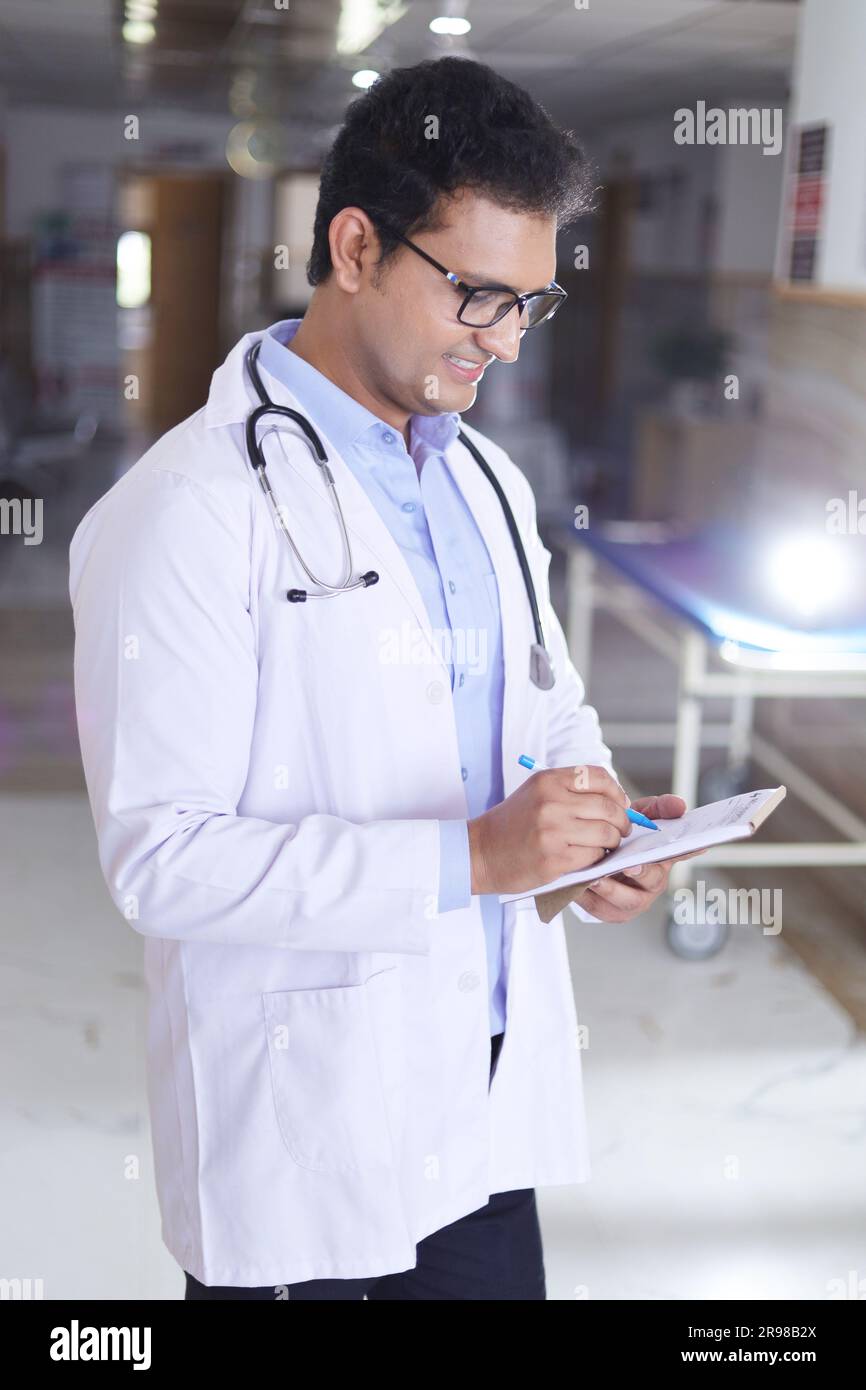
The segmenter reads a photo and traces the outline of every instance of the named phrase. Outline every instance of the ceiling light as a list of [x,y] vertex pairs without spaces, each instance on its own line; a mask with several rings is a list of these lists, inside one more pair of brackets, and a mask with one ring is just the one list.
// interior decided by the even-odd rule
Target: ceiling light
[[430,30],[436,34],[457,36],[467,34],[471,29],[471,24],[468,19],[456,17],[440,16],[432,20],[429,25]]
[[400,0],[342,0],[337,31],[337,51],[341,54],[355,54],[363,52],[378,38],[387,27],[401,18],[407,11],[406,5]]
[[352,82],[355,86],[366,90],[379,78],[380,74],[372,69],[362,69],[353,73]]
[[152,23],[136,20],[127,20],[122,27],[122,36],[125,42],[136,44],[145,44],[150,42],[155,38],[156,30]]

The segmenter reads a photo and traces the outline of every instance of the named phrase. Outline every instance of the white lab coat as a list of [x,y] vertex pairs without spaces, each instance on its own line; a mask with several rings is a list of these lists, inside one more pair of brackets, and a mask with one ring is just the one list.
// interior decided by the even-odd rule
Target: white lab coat
[[[284,591],[305,582],[244,454],[243,422],[255,399],[242,364],[255,333],[244,336],[214,375],[207,405],[161,438],[85,515],[70,545],[70,588],[76,625],[75,690],[81,749],[103,872],[115,904],[144,939],[149,1006],[147,1076],[163,1241],[180,1265],[206,1284],[249,1286],[383,1275],[415,1267],[417,1241],[507,1190],[586,1181],[590,1176],[577,1024],[561,917],[544,926],[531,903],[506,907],[507,1026],[492,1089],[485,947],[479,902],[439,916],[439,819],[467,818],[450,682],[422,600],[400,549],[318,420],[352,539],[355,571],[378,570],[379,584],[325,600],[289,605]],[[526,777],[516,758],[526,749],[552,765],[612,764],[548,599],[549,554],[537,535],[531,486],[502,449],[464,423],[501,480],[524,539],[558,676],[552,691],[541,691],[527,679],[532,618],[501,506],[468,450],[455,441],[446,459],[488,546],[501,598],[505,671],[502,756],[506,796]],[[292,424],[265,443],[269,476],[305,561],[325,579],[340,577],[339,530],[307,446]],[[395,635],[424,632],[423,659],[393,661]],[[291,392],[263,370],[273,400],[300,408]]]

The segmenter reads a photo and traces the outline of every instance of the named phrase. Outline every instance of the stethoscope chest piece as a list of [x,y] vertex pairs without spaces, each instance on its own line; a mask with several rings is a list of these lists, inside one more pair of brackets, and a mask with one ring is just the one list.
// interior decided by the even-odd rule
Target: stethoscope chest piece
[[530,678],[533,684],[542,690],[548,690],[554,687],[555,681],[555,675],[550,655],[547,648],[536,642],[531,644],[530,651]]

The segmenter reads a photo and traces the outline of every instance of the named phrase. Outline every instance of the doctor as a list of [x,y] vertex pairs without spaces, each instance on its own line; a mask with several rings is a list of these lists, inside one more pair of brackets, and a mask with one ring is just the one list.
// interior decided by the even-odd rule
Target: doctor
[[[626,801],[548,597],[549,554],[537,536],[531,487],[503,450],[462,421],[488,365],[516,361],[523,332],[543,325],[563,298],[554,282],[556,230],[586,204],[589,177],[579,149],[523,91],[471,60],[447,58],[390,73],[351,106],[323,169],[308,278],[315,288],[306,316],[245,335],[215,373],[206,406],[162,437],[85,516],[71,541],[70,588],[76,625],[75,690],[82,754],[104,876],[116,906],[143,937],[149,1001],[148,1088],[163,1240],[186,1274],[186,1298],[325,1299],[544,1299],[545,1287],[534,1187],[587,1181],[590,1173],[575,1011],[561,917],[543,926],[531,900],[501,907],[497,898],[596,862],[628,832]],[[578,911],[583,920],[629,921],[665,888],[668,864],[598,884]],[[536,629],[505,508],[458,429],[482,452],[514,513],[556,682],[529,678]],[[310,420],[326,454],[339,504],[296,416],[269,414],[254,430],[272,497],[251,461],[244,426],[260,399],[246,357],[256,343],[258,381],[270,401]],[[684,802],[668,795],[638,803],[649,815],[680,815]],[[524,749],[554,768],[527,777],[516,761]]]

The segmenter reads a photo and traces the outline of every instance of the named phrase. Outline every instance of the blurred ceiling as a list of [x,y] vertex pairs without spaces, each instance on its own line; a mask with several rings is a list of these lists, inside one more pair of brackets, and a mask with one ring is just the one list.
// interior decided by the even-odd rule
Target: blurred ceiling
[[[554,113],[590,126],[600,120],[647,110],[674,95],[677,103],[737,96],[784,96],[792,67],[798,12],[797,0],[590,0],[588,9],[575,9],[575,0],[369,0],[156,0],[155,37],[147,44],[125,43],[122,33],[126,0],[0,0],[0,89],[11,104],[45,104],[97,109],[176,108],[241,116],[257,110],[292,122],[327,128],[339,122],[348,99],[357,94],[350,77],[357,68],[406,65],[450,51],[477,58],[525,85]],[[341,25],[380,10],[381,36],[355,54],[337,51]],[[431,18],[446,13],[466,14],[473,26],[466,39],[437,38],[428,29]]]

